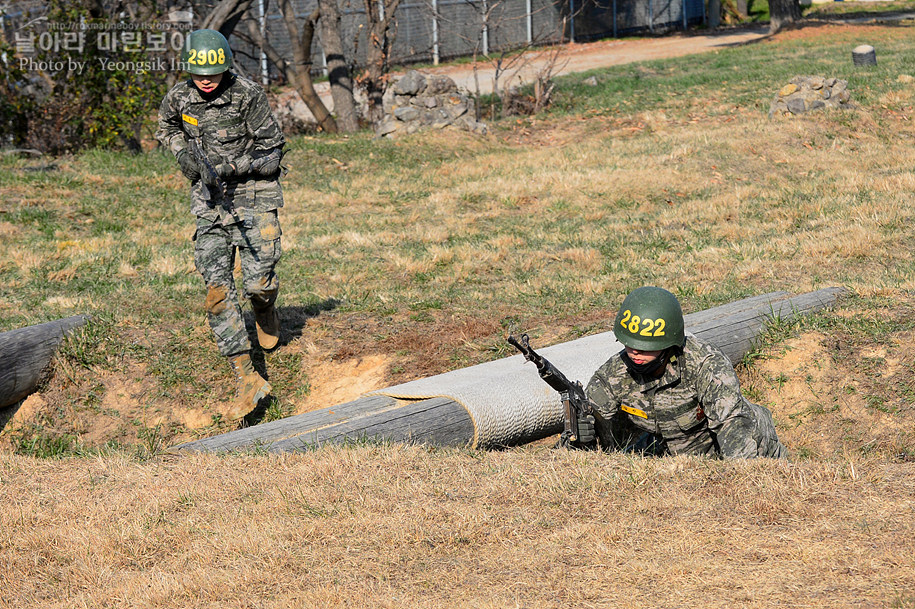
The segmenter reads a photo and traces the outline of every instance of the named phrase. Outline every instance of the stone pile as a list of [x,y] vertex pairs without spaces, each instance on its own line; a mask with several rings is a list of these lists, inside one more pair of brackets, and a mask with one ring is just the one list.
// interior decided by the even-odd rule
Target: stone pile
[[487,126],[475,119],[475,108],[474,101],[460,92],[452,79],[442,75],[424,75],[413,69],[387,89],[384,98],[384,107],[385,117],[376,128],[376,137],[394,137],[399,134],[410,134],[424,128],[432,128],[439,129],[450,126],[480,134],[487,133]]
[[827,78],[820,76],[794,76],[788,84],[781,88],[774,98],[769,111],[769,117],[799,115],[810,111],[827,108],[853,108],[857,107],[850,101],[850,95],[847,89],[847,81],[834,78]]

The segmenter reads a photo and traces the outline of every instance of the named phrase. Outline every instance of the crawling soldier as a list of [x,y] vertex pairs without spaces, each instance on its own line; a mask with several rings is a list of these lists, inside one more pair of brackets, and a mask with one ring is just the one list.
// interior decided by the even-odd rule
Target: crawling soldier
[[586,388],[586,396],[593,403],[596,433],[603,449],[638,452],[655,455],[687,454],[729,458],[787,458],[787,451],[777,438],[771,413],[765,408],[750,402],[742,396],[733,365],[720,350],[685,333],[681,306],[674,294],[657,287],[641,287],[626,296],[615,319],[614,330],[617,339],[626,348],[613,356],[596,371]]

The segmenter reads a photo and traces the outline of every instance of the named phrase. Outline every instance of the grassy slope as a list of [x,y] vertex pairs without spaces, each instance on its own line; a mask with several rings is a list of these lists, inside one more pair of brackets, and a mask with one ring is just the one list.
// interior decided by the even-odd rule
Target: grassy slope
[[[10,246],[0,252],[0,326],[8,328],[88,311],[98,322],[66,345],[53,381],[2,433],[9,446],[41,455],[116,442],[133,449],[51,461],[7,454],[0,459],[1,606],[639,606],[808,606],[915,606],[913,572],[913,352],[912,163],[913,50],[910,27],[833,27],[788,32],[768,42],[697,57],[628,66],[596,73],[598,87],[583,84],[589,73],[561,80],[556,108],[543,118],[501,122],[487,140],[451,133],[425,135],[394,142],[324,137],[293,139],[284,215],[283,310],[286,346],[263,359],[279,396],[268,417],[309,408],[328,371],[359,370],[359,362],[377,362],[373,383],[388,383],[502,356],[506,329],[528,329],[544,344],[604,329],[623,293],[644,282],[670,286],[690,311],[773,289],[800,291],[844,283],[857,293],[837,311],[774,332],[741,375],[749,396],[773,408],[781,435],[800,460],[794,465],[559,454],[538,446],[499,454],[372,446],[279,457],[144,458],[180,438],[224,430],[219,413],[231,383],[202,320],[200,280],[192,269],[185,187],[170,160],[155,152],[138,158],[100,152],[55,161],[56,166],[2,157],[0,234]],[[846,77],[860,110],[770,122],[765,116],[773,92],[798,72]],[[879,37],[879,68],[854,71],[849,49]]]

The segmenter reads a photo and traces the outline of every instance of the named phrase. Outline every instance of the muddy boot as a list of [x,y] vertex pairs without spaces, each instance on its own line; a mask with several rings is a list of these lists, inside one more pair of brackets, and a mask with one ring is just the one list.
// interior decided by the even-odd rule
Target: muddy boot
[[271,393],[271,385],[254,369],[249,353],[244,353],[228,358],[237,377],[237,387],[235,397],[227,417],[232,421],[240,419],[253,410],[262,399]]
[[275,348],[278,343],[280,331],[280,320],[276,308],[272,304],[267,307],[262,309],[254,308],[255,322],[258,341],[262,349],[269,351]]

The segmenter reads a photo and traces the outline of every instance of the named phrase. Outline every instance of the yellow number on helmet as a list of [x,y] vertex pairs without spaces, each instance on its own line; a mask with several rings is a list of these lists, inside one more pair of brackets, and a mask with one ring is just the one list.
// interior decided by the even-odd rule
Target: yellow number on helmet
[[216,64],[217,62],[217,54],[215,49],[210,49],[207,53],[207,57],[208,63],[212,64]]
[[194,49],[190,49],[190,51],[188,57],[188,63],[191,64],[196,64],[196,55],[197,51]]
[[655,326],[655,320],[649,319],[643,319],[642,322],[642,328],[638,335],[642,336],[651,337],[652,335],[652,331]]
[[632,334],[636,334],[638,332],[641,319],[639,316],[632,316],[631,320],[627,327]]
[[657,337],[664,336],[665,332],[664,330],[666,323],[664,319],[658,319],[656,327],[654,332],[652,336]]
[[631,316],[631,311],[627,309],[628,310],[624,311],[622,316],[620,320],[620,324],[622,327],[626,327]]
[[221,64],[225,63],[225,53],[224,49],[220,48],[218,51],[217,55],[218,63]]

